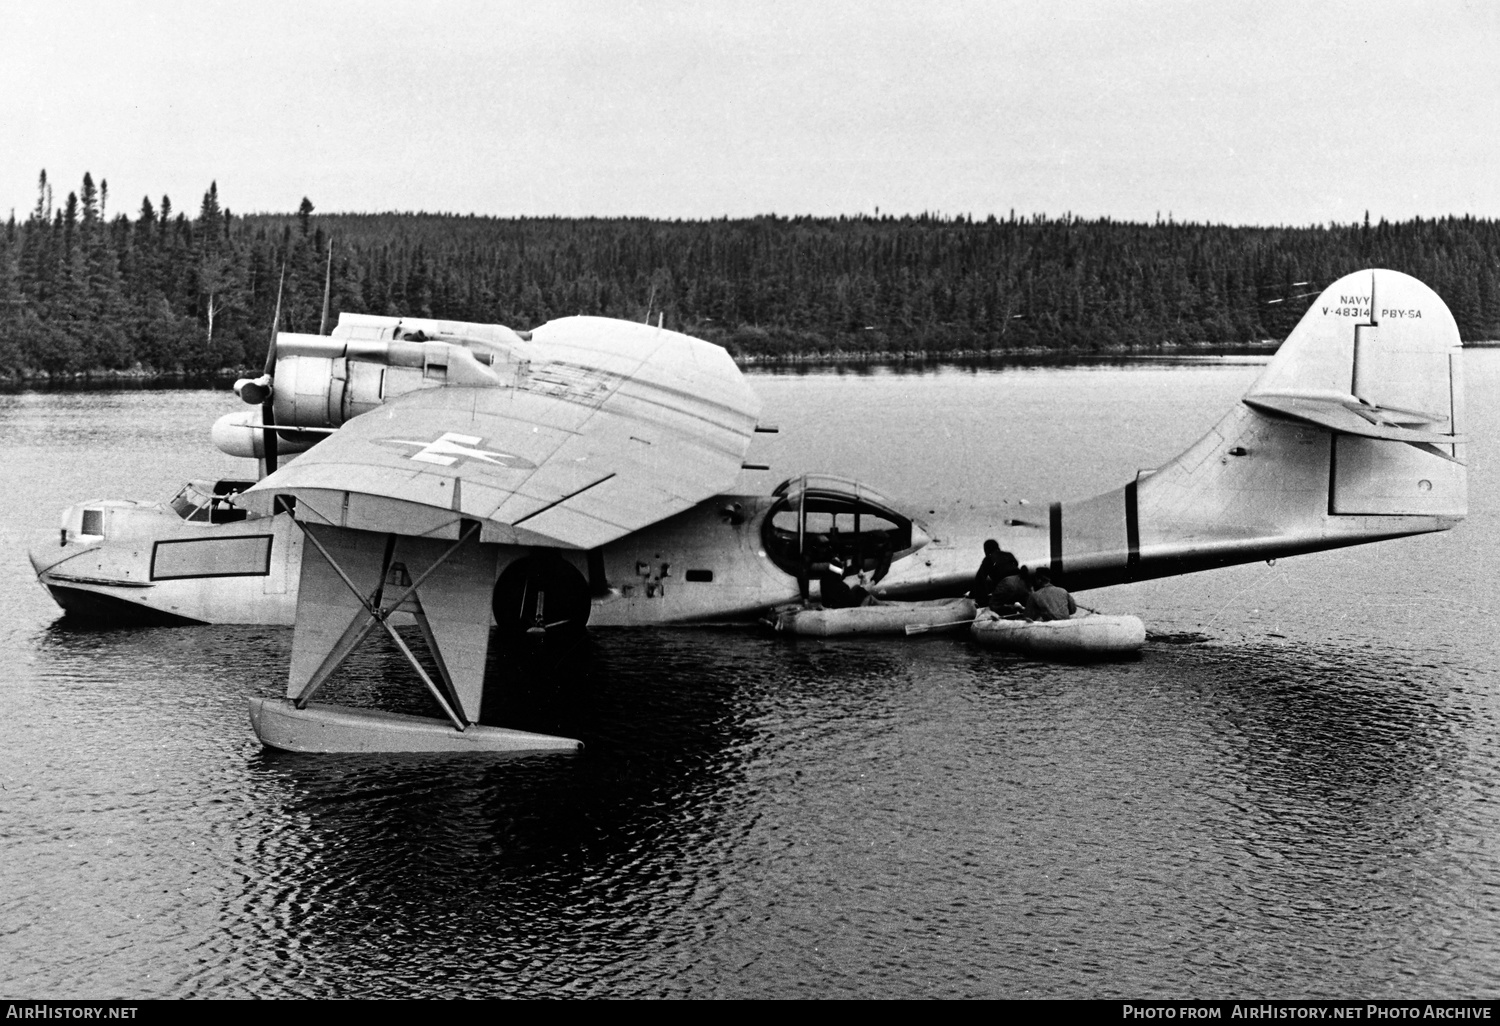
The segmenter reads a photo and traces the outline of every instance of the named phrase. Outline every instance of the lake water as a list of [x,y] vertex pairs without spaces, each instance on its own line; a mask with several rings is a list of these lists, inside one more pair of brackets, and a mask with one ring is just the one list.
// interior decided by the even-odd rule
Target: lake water
[[[1085,604],[1142,615],[1154,637],[1138,662],[1088,667],[1052,665],[976,649],[960,638],[794,641],[746,630],[595,631],[582,648],[534,654],[519,668],[508,722],[583,738],[583,754],[513,759],[294,756],[262,750],[248,727],[244,697],[281,693],[291,630],[215,627],[93,632],[64,623],[25,562],[26,546],[53,534],[61,507],[91,497],[167,498],[188,477],[243,476],[244,465],[210,448],[206,429],[235,399],[209,391],[28,392],[0,397],[0,990],[10,997],[582,996],[621,997],[1495,997],[1500,991],[1500,846],[1497,842],[1497,485],[1490,470],[1500,433],[1500,351],[1465,353],[1472,435],[1471,516],[1454,532],[1082,594]],[[983,519],[1003,501],[1077,498],[1113,488],[1193,442],[1254,380],[1256,360],[1076,367],[753,375],[779,433],[764,440],[774,472],[745,476],[756,491],[804,469],[847,473],[943,518]],[[374,647],[351,667],[344,691],[397,708],[415,691],[396,652]]]

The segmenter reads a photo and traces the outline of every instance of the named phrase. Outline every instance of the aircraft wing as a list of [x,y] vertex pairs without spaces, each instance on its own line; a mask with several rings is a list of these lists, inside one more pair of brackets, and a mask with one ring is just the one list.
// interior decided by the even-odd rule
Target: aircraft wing
[[603,545],[732,488],[760,412],[760,402],[724,349],[688,336],[640,324],[576,316],[547,323],[492,368],[495,382],[423,388],[397,397],[348,421],[336,433],[256,485],[248,494],[295,494],[299,518],[373,532],[452,537],[461,517],[481,522],[481,541],[585,549]]

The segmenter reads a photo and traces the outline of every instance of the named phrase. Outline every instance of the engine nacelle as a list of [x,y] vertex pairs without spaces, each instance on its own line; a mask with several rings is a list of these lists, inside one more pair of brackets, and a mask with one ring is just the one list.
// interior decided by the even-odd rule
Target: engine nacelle
[[[225,415],[217,420],[211,429],[211,439],[215,446],[228,455],[245,458],[262,459],[266,457],[266,431],[263,427],[260,408]],[[304,452],[327,435],[278,431],[277,454],[285,455]]]
[[351,341],[334,337],[281,334],[278,338],[272,401],[276,425],[307,427],[336,427],[394,397],[417,389],[450,385],[497,386],[502,382],[490,368],[496,358],[494,352],[476,354],[462,344],[437,341],[369,340]]
[[[399,393],[387,391],[387,374],[399,368],[388,367],[378,363],[312,355],[284,355],[277,359],[272,404],[277,424],[316,427],[336,427],[355,416],[379,406],[388,395]],[[420,386],[420,371],[416,371],[416,380],[401,392]],[[390,384],[398,383],[393,374]]]

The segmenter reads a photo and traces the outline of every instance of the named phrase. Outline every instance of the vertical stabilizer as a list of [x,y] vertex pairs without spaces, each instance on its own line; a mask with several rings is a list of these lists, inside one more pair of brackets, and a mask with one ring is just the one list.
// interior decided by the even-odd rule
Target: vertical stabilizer
[[1468,512],[1459,338],[1452,315],[1438,295],[1414,278],[1389,270],[1364,270],[1339,279],[1318,298],[1239,405],[1182,455],[1115,492],[1059,508],[1053,515],[1053,563],[1075,588],[1143,579],[1450,528]]

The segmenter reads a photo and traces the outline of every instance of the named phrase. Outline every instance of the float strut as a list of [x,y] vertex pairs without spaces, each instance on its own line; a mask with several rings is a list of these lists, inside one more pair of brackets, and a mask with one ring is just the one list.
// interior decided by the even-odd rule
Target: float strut
[[[468,725],[454,710],[447,697],[426,672],[415,655],[388,620],[390,614],[417,591],[418,587],[444,562],[462,547],[481,528],[477,522],[471,522],[455,543],[446,550],[388,607],[383,601],[384,587],[394,552],[396,535],[389,535],[385,551],[380,580],[371,596],[364,595],[307,524],[296,518],[292,519],[321,553],[330,566],[365,608],[368,618],[350,637],[346,631],[345,656],[339,659],[339,664],[377,623],[384,629],[417,673],[444,713],[458,731],[463,732]],[[311,679],[294,700],[297,708],[304,708],[338,664]]]

